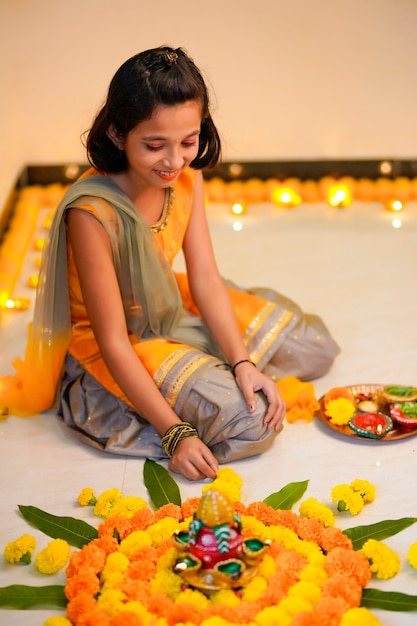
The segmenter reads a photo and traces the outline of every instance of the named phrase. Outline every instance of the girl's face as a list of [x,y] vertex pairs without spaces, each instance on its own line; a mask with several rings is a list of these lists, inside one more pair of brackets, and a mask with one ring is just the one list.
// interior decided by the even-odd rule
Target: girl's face
[[123,146],[129,165],[127,175],[139,190],[152,186],[164,188],[172,185],[181,173],[197,156],[199,145],[199,137],[201,122],[201,105],[199,101],[189,101],[182,104],[171,106],[157,106],[151,118],[140,123],[128,133],[124,141]]

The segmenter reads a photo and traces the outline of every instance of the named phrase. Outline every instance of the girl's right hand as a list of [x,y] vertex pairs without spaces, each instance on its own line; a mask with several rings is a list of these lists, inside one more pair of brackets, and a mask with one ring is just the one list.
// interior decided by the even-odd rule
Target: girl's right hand
[[180,441],[177,446],[172,457],[169,459],[168,467],[171,471],[181,474],[189,480],[197,480],[207,478],[215,479],[218,468],[218,463],[211,451],[203,442],[199,437],[189,437]]

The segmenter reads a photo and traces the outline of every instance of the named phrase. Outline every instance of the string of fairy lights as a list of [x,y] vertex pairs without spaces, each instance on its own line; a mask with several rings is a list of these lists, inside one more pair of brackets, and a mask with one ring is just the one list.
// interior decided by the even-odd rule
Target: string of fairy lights
[[[377,179],[326,176],[318,180],[302,180],[294,177],[283,180],[252,178],[248,180],[237,179],[227,182],[218,176],[205,181],[205,190],[207,203],[226,204],[230,212],[236,216],[243,215],[247,210],[248,206],[263,203],[271,203],[279,209],[293,209],[302,204],[317,203],[325,203],[330,207],[337,209],[345,209],[355,202],[379,202],[385,210],[396,213],[401,212],[408,203],[417,200],[417,178],[409,178],[402,176],[391,178],[382,175]],[[35,290],[37,286],[41,252],[45,239],[45,234],[39,234],[39,222],[44,231],[48,231],[56,207],[68,187],[59,183],[48,185],[29,185],[21,190],[15,206],[12,218],[3,237],[0,248],[0,314],[5,311],[20,311],[28,309],[31,304],[31,298],[14,296],[14,289],[21,275],[24,259],[29,250],[39,253],[35,256],[33,271],[26,279],[25,286]],[[383,162],[380,169],[381,174],[389,174],[388,170],[384,172]],[[235,230],[239,230],[237,221]]]

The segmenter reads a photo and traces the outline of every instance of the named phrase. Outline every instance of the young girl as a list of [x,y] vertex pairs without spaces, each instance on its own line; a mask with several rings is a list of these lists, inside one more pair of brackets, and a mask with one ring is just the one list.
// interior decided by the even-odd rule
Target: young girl
[[[339,349],[318,317],[303,314],[295,303],[274,292],[249,293],[226,285],[216,267],[204,207],[202,169],[214,166],[220,158],[220,139],[210,114],[207,90],[199,70],[183,50],[161,47],[136,54],[119,68],[110,85],[107,100],[95,119],[87,138],[87,152],[92,168],[70,188],[56,212],[43,257],[33,326],[25,361],[18,368],[25,395],[20,410],[4,390],[3,402],[9,400],[12,412],[37,412],[49,408],[57,391],[61,419],[89,443],[108,452],[151,458],[169,458],[169,468],[190,479],[213,478],[220,463],[255,455],[267,449],[282,426],[286,408],[273,380],[291,374],[309,380],[327,371]],[[188,275],[174,274],[171,264],[182,248]]]

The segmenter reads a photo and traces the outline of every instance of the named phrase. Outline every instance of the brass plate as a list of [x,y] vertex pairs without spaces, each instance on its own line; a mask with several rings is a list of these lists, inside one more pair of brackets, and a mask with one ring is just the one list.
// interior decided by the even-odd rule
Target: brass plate
[[[329,429],[353,439],[369,442],[382,442],[395,441],[417,435],[417,428],[412,429],[408,429],[400,425],[393,420],[393,428],[383,437],[378,439],[365,437],[358,434],[351,429],[347,424],[341,426],[333,424],[326,416],[323,409],[324,395],[319,400],[320,406],[320,410],[316,412],[316,417]],[[381,384],[360,384],[362,385],[345,386],[344,388],[350,391],[355,397],[362,394],[366,395],[376,393],[385,387]],[[389,415],[382,407],[378,412]]]

